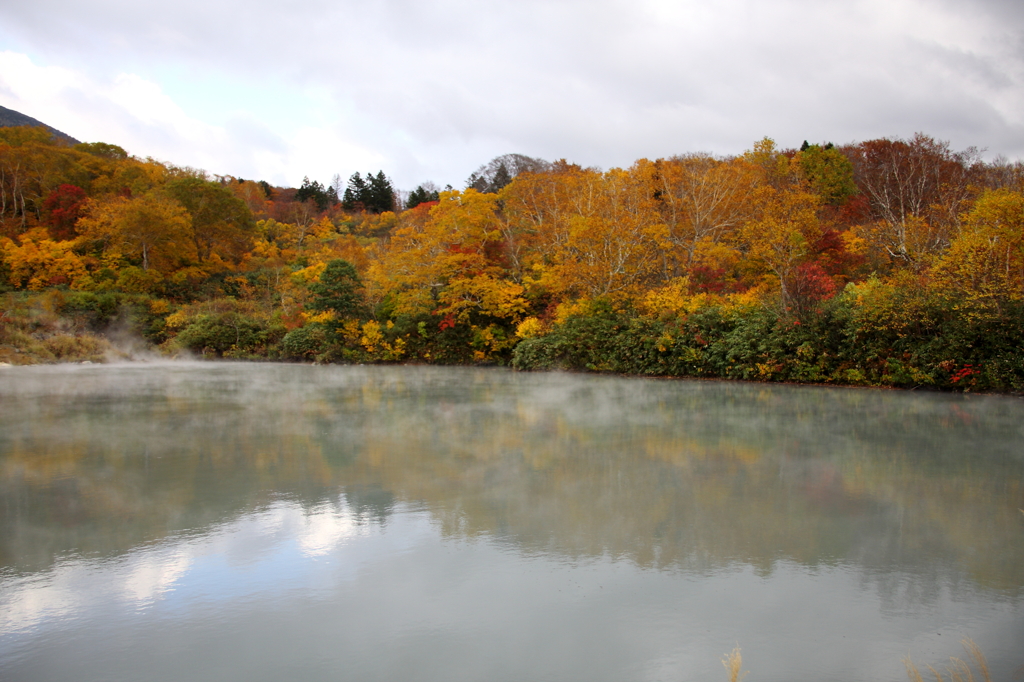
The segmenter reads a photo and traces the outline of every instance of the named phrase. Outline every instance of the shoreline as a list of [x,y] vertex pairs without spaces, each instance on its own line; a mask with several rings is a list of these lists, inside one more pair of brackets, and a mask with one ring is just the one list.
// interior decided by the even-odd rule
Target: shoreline
[[[179,363],[254,363],[323,366],[447,367],[493,369],[504,369],[511,372],[544,374],[559,373],[613,377],[627,379],[647,379],[661,381],[683,381],[722,382],[776,386],[876,390],[900,392],[922,392],[952,395],[986,395],[1024,399],[1024,392],[974,389],[954,389],[938,386],[921,385],[908,387],[879,384],[856,384],[783,380],[760,380],[713,376],[663,375],[599,371],[571,368],[521,369],[495,363],[467,364],[433,363],[417,361],[399,362],[328,362],[262,357],[238,358],[206,357],[187,354],[165,355],[155,347],[127,352],[115,350],[99,359],[86,358],[82,359],[66,358],[49,359],[33,357],[33,361],[13,363],[0,359],[0,370],[23,367],[70,365],[87,366],[147,364],[164,366]],[[23,358],[28,354],[15,350],[16,355]],[[0,357],[10,357],[4,352],[0,347]]]

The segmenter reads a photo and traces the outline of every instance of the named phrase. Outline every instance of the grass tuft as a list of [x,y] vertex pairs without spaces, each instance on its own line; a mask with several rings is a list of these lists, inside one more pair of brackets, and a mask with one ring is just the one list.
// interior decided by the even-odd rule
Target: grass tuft
[[[980,676],[978,682],[991,682],[990,675],[986,659],[978,646],[969,638],[965,638],[962,643]],[[950,682],[975,682],[974,672],[969,664],[961,658],[951,657],[950,662],[946,669]],[[924,682],[917,667],[908,656],[903,659],[910,682]],[[937,682],[945,682],[944,678],[936,669],[929,665],[929,669],[935,677]]]
[[729,673],[729,682],[740,682],[745,678],[749,671],[742,671],[742,658],[739,646],[736,646],[732,651],[724,656],[722,660],[723,665]]
[[985,682],[991,682],[989,671],[985,657],[978,646],[970,638],[966,638],[962,642],[981,674],[982,678]]

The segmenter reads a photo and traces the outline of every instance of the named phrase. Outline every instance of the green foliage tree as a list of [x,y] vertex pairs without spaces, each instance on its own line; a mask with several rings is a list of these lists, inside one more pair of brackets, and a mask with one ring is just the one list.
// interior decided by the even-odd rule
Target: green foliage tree
[[265,354],[267,346],[279,341],[283,335],[283,329],[251,315],[247,315],[239,311],[223,311],[225,312],[200,314],[176,335],[176,341],[179,346],[204,355],[212,354],[218,357],[228,357],[245,358]]
[[364,315],[366,311],[365,297],[362,283],[353,265],[342,259],[335,259],[328,262],[318,280],[310,285],[310,291],[314,294],[307,307],[313,311],[332,314],[332,318],[327,324],[328,328],[336,332],[341,326],[345,319],[358,318]]
[[308,360],[314,359],[324,354],[330,347],[327,331],[322,324],[312,323],[289,331],[281,341],[281,349],[286,357],[295,359]]
[[75,150],[98,157],[109,160],[122,161],[128,159],[129,155],[122,147],[113,144],[101,142],[95,142],[91,143],[80,143],[74,146]]
[[859,192],[854,177],[853,165],[850,160],[830,143],[823,147],[817,144],[809,145],[805,142],[796,159],[801,172],[813,190],[826,205],[840,206]]

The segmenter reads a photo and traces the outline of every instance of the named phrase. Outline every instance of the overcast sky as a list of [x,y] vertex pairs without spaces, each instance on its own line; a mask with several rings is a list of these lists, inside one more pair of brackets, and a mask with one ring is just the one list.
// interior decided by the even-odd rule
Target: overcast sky
[[783,147],[797,147],[803,140],[840,143],[925,132],[960,149],[973,145],[1015,159],[1024,157],[1024,2],[1017,0],[528,0],[493,2],[486,0],[308,0],[302,3],[260,0],[88,0],[32,0],[0,3],[0,104],[32,116],[80,140],[117,143],[133,154],[229,175],[297,186],[305,175],[328,184],[334,174],[384,170],[402,190],[426,181],[463,187],[470,172],[497,155],[513,152],[607,168],[687,152],[740,153],[766,135]]

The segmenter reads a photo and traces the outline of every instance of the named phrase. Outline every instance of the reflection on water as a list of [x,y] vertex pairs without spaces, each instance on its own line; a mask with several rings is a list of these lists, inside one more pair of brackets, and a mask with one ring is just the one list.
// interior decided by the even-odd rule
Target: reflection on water
[[738,641],[757,679],[903,680],[902,655],[939,665],[970,634],[988,654],[997,679],[1009,679],[1024,637],[1024,405],[1018,399],[434,368],[329,367],[199,363],[110,367],[43,367],[0,370],[0,679],[203,679],[648,680],[725,679],[717,660]]

